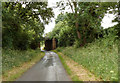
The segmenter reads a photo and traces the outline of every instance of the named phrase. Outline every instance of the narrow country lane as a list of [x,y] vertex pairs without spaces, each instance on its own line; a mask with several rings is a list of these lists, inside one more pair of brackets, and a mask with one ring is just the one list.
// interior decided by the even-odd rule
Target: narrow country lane
[[62,64],[57,54],[53,52],[49,51],[45,51],[45,55],[43,59],[39,62],[26,72],[18,79],[16,80],[19,81],[71,81],[71,79],[70,79],[62,65]]

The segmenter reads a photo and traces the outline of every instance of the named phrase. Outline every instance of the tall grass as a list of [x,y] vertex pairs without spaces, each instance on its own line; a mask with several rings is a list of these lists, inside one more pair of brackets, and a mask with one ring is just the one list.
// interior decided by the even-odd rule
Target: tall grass
[[2,73],[4,76],[4,73],[10,70],[15,67],[19,67],[20,66],[25,62],[31,61],[32,59],[40,54],[40,50],[33,50],[21,51],[17,50],[3,49],[2,52]]
[[109,80],[112,81],[117,81],[118,79],[118,45],[118,41],[115,42],[111,41],[113,40],[109,41],[109,38],[105,38],[101,40],[96,40],[96,41],[87,45],[83,47],[77,48],[71,47],[67,47],[63,49],[58,49],[56,50],[60,51],[71,58],[72,59],[81,65],[82,65],[97,76],[98,77],[104,80],[105,81]]

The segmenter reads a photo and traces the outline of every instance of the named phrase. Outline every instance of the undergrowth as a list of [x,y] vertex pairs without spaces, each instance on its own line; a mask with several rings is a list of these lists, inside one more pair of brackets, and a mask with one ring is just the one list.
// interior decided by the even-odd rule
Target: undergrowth
[[105,38],[97,40],[95,42],[87,44],[86,46],[78,48],[73,47],[59,48],[58,47],[57,51],[61,51],[64,54],[72,59],[76,62],[80,64],[81,65],[82,65],[86,68],[96,76],[100,78],[105,81],[117,81],[118,79],[118,41],[112,41],[112,38],[110,41],[110,38]]
[[16,67],[20,67],[23,63],[30,61],[35,57],[39,55],[37,54],[40,54],[40,50],[39,49],[35,50],[29,50],[25,51],[15,50],[7,49],[3,49],[2,52],[2,75],[4,75],[4,73]]

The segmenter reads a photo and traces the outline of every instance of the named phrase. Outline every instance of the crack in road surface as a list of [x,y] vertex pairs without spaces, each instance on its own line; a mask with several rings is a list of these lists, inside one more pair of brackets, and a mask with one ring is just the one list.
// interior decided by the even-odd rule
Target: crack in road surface
[[19,81],[71,81],[71,79],[70,79],[62,65],[62,64],[57,54],[53,52],[49,51],[45,51],[45,55],[41,61],[40,61],[31,68],[26,72],[18,79],[16,80]]

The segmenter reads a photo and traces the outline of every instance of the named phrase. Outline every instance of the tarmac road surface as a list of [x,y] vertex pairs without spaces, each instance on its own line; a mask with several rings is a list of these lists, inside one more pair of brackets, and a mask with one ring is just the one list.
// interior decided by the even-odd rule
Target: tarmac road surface
[[45,51],[45,55],[42,60],[41,60],[37,63],[31,68],[26,72],[19,78],[15,81],[71,81],[71,80],[67,74],[57,54],[53,52],[49,51]]

